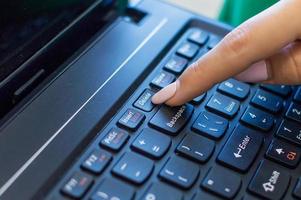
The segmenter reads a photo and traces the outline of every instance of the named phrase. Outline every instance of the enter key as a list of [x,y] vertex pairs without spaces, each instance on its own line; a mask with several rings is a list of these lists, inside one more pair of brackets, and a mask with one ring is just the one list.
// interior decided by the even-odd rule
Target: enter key
[[263,142],[263,136],[259,133],[255,131],[240,125],[235,128],[232,134],[223,148],[219,154],[217,160],[223,164],[227,166],[235,169],[242,172],[246,172],[250,167],[259,151]]

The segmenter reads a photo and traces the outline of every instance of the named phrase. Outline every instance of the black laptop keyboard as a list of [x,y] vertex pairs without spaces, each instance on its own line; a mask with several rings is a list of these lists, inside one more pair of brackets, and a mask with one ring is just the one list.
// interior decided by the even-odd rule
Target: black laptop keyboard
[[252,85],[240,82],[234,79],[227,80],[217,85],[210,90],[184,105],[172,108],[165,105],[156,106],[151,103],[151,96],[159,89],[173,82],[186,67],[217,44],[219,37],[196,28],[187,30],[170,51],[120,111],[115,116],[104,130],[100,132],[93,142],[55,188],[51,194],[54,199],[128,200],[132,199],[151,200],[170,200],[191,199],[195,200],[226,199],[301,199],[301,185],[300,172],[298,167],[301,153],[301,88],[281,85]]

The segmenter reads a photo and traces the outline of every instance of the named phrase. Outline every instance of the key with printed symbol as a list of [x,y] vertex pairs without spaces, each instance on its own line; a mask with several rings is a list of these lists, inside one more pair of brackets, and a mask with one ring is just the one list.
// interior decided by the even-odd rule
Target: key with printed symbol
[[231,78],[223,82],[219,85],[218,90],[233,97],[234,98],[238,98],[236,99],[242,100],[246,98],[250,91],[250,86],[247,84],[236,80]]
[[163,88],[168,85],[174,81],[176,77],[171,73],[165,71],[161,71],[151,82],[151,86],[153,86],[160,89]]
[[204,45],[207,41],[209,37],[208,33],[206,33],[206,32],[199,29],[193,28],[195,29],[191,29],[190,32],[189,37],[188,35],[188,40],[195,43],[199,45]]
[[256,106],[266,110],[273,113],[276,113],[280,111],[283,105],[283,99],[280,97],[272,94],[266,91],[259,89],[258,89],[251,101],[252,104]]
[[286,113],[286,117],[295,121],[301,123],[301,106],[297,104],[294,103],[290,104],[290,105]]
[[187,65],[188,64],[188,60],[182,57],[175,55],[173,55],[165,65],[164,68],[165,69],[175,74],[179,74],[183,72],[183,71]]
[[143,122],[145,118],[145,115],[141,112],[138,111],[134,109],[128,108],[119,120],[117,124],[123,127],[127,128],[133,131],[137,130],[139,127]]
[[278,136],[285,139],[298,145],[301,145],[301,126],[298,124],[294,122],[286,120],[283,120],[276,134]]
[[189,158],[202,163],[206,162],[211,156],[215,148],[215,143],[211,140],[201,136],[192,133],[188,133],[183,140],[178,146],[176,150],[181,154],[188,157]]
[[228,170],[219,166],[214,166],[216,167],[211,168],[209,172],[206,176],[201,185],[204,189],[208,190],[221,197],[228,199],[232,199],[235,197],[241,186],[241,177]]
[[72,175],[70,179],[66,182],[61,190],[62,192],[70,197],[75,198],[81,198],[87,191],[91,186],[93,184],[93,180],[92,176],[80,171],[77,171]]
[[116,180],[112,178],[108,178],[101,182],[101,183],[91,197],[90,200],[132,200],[135,192],[133,188],[127,184],[124,183]]
[[147,128],[142,130],[142,131],[132,144],[132,148],[137,151],[141,153],[156,159],[160,158],[166,153],[169,148],[171,144],[171,140],[168,136],[156,131],[152,129]]
[[273,92],[278,95],[285,97],[289,95],[292,89],[291,90],[291,86],[283,85],[267,84],[261,84],[261,87],[269,91]]
[[215,93],[211,98],[207,104],[206,107],[212,111],[222,115],[229,118],[233,118],[236,113],[238,112],[240,105],[239,101],[238,101],[227,96],[223,95],[219,93]]
[[129,137],[128,133],[125,131],[121,129],[117,128],[112,128],[101,141],[100,144],[102,147],[110,149],[116,151],[120,150],[122,147],[127,141]]
[[228,126],[228,121],[225,119],[219,116],[209,112],[205,111],[201,112],[195,122],[193,123],[192,130],[196,132],[216,140],[216,139],[220,139],[224,134]]
[[142,184],[149,177],[153,170],[154,164],[154,162],[147,158],[139,155],[132,152],[126,152],[114,167],[112,170],[112,173],[127,180],[137,184]]
[[294,96],[294,101],[300,103],[301,103],[301,87],[299,87],[296,92]]
[[169,159],[163,168],[160,172],[159,176],[164,180],[168,182],[184,189],[188,189],[193,185],[197,178],[199,174],[199,166],[196,164],[190,161],[184,159],[177,156],[174,156]]
[[81,167],[93,173],[99,174],[100,173],[103,171],[112,159],[112,155],[109,153],[103,150],[95,149],[85,160],[82,164]]
[[297,166],[300,160],[301,149],[293,145],[287,143],[283,141],[277,140],[273,140],[270,145],[267,152],[266,153],[267,158],[278,162],[286,166],[293,168]]
[[273,125],[274,121],[274,119],[273,115],[270,114],[261,110],[257,109],[253,107],[248,107],[245,112],[241,118],[241,121],[244,123],[259,129],[265,131],[267,131],[271,129]]
[[290,180],[290,175],[288,170],[286,169],[281,168],[280,166],[266,160],[265,160],[260,163],[260,164],[248,187],[249,191],[258,195],[266,199],[273,200],[281,200],[286,191],[288,187]]
[[153,183],[147,190],[146,192],[140,200],[182,200],[183,196],[182,192],[161,182],[156,182],[158,183]]
[[152,96],[156,93],[154,92],[153,91],[149,89],[145,89],[141,95],[139,97],[134,103],[134,107],[135,107],[144,111],[149,112],[153,109],[155,105],[151,102],[151,100]]
[[180,55],[188,59],[192,59],[195,56],[199,49],[198,45],[195,44],[190,42],[186,42],[182,44],[181,45],[177,51],[176,53],[179,55]]
[[225,165],[235,169],[242,172],[246,172],[250,167],[252,165],[255,158],[260,149],[263,142],[263,138],[262,134],[240,125],[236,127],[230,137],[217,157],[217,161]]

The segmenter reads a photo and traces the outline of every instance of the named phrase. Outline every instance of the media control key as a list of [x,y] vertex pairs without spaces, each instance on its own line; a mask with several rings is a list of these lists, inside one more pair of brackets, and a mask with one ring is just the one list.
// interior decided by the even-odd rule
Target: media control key
[[193,124],[192,126],[192,130],[196,132],[216,140],[216,139],[220,139],[224,134],[228,126],[228,120],[225,119],[221,117],[206,111],[202,111],[204,112],[201,112],[196,120]]
[[223,95],[219,93],[215,93],[211,98],[207,104],[206,107],[212,111],[222,115],[228,118],[233,118],[236,113],[238,112],[240,105],[239,101],[238,101],[227,96]]
[[146,89],[139,97],[136,101],[135,100],[134,107],[135,107],[144,111],[149,112],[153,109],[155,105],[152,103],[151,99],[154,94],[156,93],[149,89]]
[[159,130],[172,135],[177,135],[179,132],[186,124],[190,119],[193,113],[194,109],[192,105],[188,104],[183,104],[185,105],[174,107],[170,107],[166,105],[162,105],[155,115],[152,118],[149,123],[150,125],[151,126]]
[[184,159],[177,156],[173,156],[175,157],[171,157],[160,172],[159,176],[164,180],[175,185],[184,189],[188,189],[193,185],[197,178],[199,174],[199,166],[196,164],[190,161]]
[[228,199],[233,199],[239,190],[241,186],[241,179],[239,175],[219,166],[214,166],[216,167],[211,168],[209,172],[206,176],[201,185],[203,188],[212,192],[221,197]]
[[252,192],[266,199],[273,200],[281,200],[286,191],[288,187],[290,180],[290,174],[288,170],[287,169],[283,169],[271,162],[265,160],[261,162],[259,167],[256,172],[249,185],[248,189]]
[[132,148],[137,151],[141,153],[156,159],[160,158],[166,153],[169,148],[171,144],[171,140],[169,136],[163,134],[152,129],[147,128],[142,130],[142,131],[139,135],[134,141],[132,145]]
[[286,166],[291,167],[296,167],[298,164],[300,160],[301,149],[291,144],[289,144],[283,141],[277,140],[273,140],[270,145],[267,152],[266,153],[267,158],[274,160]]
[[156,182],[158,183],[153,183],[147,190],[146,192],[140,200],[181,200],[183,199],[183,195],[181,191],[176,189],[161,182]]
[[147,158],[132,152],[126,152],[114,167],[112,170],[113,174],[114,174],[127,180],[137,184],[142,184],[149,177],[153,170],[154,165],[153,161]]
[[263,137],[260,133],[240,125],[235,128],[232,134],[228,140],[220,153],[217,158],[218,161],[224,164],[242,172],[246,172],[249,168],[253,162],[256,157],[257,153],[258,153],[263,142]]
[[112,178],[108,178],[101,182],[101,183],[90,199],[93,200],[132,200],[135,192],[133,188],[127,184],[124,183],[116,180]]
[[183,140],[178,146],[176,150],[181,154],[187,157],[196,161],[204,163],[205,162],[210,158],[215,148],[215,142],[202,136],[197,135],[193,133],[188,133]]
[[119,120],[118,123],[120,125],[133,131],[137,130],[144,120],[145,119],[145,115],[142,113],[134,109],[128,108],[126,111]]

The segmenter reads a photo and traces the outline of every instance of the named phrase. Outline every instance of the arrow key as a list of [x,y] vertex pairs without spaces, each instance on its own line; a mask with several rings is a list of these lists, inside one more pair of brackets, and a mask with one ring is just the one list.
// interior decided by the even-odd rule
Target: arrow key
[[300,160],[301,149],[293,145],[287,143],[283,141],[277,140],[273,140],[270,145],[266,153],[267,158],[274,160],[284,165],[292,168],[297,166]]

